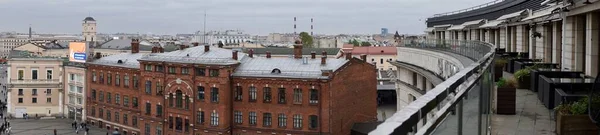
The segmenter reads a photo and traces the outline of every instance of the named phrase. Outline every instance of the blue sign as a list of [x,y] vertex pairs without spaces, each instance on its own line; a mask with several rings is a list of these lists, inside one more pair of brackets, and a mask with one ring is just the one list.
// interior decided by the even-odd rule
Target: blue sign
[[74,53],[74,59],[79,60],[86,60],[86,54],[84,53]]

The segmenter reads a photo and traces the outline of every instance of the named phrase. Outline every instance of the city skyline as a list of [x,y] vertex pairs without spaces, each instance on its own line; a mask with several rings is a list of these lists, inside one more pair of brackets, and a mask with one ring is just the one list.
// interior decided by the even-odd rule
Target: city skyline
[[[137,0],[121,1],[111,0],[100,3],[90,0],[74,0],[52,1],[28,0],[2,0],[0,4],[0,9],[4,11],[18,11],[18,14],[1,14],[1,18],[11,18],[0,23],[0,31],[26,32],[30,24],[37,33],[64,33],[77,34],[81,33],[80,24],[81,20],[88,16],[94,17],[98,22],[98,33],[113,33],[168,34],[193,33],[198,30],[202,30],[205,10],[207,14],[207,30],[239,29],[251,34],[265,35],[269,33],[293,33],[293,18],[298,17],[296,32],[310,31],[310,18],[314,18],[314,34],[372,34],[379,33],[381,28],[388,28],[391,32],[398,31],[403,34],[422,34],[423,28],[414,26],[425,26],[426,17],[438,13],[475,6],[463,3],[480,2],[473,0],[462,0],[450,3],[425,5],[429,3],[440,3],[445,1],[439,0],[430,0],[412,1],[406,0],[394,1],[382,0],[372,1],[358,0],[342,1],[338,0],[318,1],[308,1],[292,0],[286,1],[264,0],[244,1],[240,0],[204,1],[178,0],[174,1],[145,1]],[[394,12],[399,14],[389,14]],[[21,10],[25,8],[29,10]]]

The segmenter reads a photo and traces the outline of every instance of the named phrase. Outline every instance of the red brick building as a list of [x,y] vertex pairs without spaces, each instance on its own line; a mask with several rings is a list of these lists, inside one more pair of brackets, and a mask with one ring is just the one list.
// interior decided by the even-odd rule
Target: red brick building
[[88,64],[88,84],[88,118],[93,125],[120,131],[125,134],[151,135],[210,134],[350,134],[352,123],[376,121],[376,68],[360,59],[348,57],[344,59],[327,58],[326,54],[320,54],[319,59],[314,51],[309,58],[302,58],[301,46],[295,46],[294,57],[286,58],[254,57],[251,51],[246,54],[231,50],[208,46],[196,46],[191,47],[181,46],[181,50],[161,54],[160,48],[153,49],[153,53],[144,55],[137,52],[139,44],[135,39],[132,43],[132,53],[99,58]]

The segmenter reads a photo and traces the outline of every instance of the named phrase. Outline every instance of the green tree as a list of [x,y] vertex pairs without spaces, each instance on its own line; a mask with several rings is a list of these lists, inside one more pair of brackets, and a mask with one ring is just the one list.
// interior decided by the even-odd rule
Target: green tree
[[303,45],[303,47],[308,48],[313,48],[313,37],[306,32],[301,32],[299,35]]
[[363,41],[361,44],[361,46],[371,46],[371,43],[369,42]]
[[359,42],[355,39],[353,39],[350,44],[353,44],[355,46],[360,46],[360,42]]

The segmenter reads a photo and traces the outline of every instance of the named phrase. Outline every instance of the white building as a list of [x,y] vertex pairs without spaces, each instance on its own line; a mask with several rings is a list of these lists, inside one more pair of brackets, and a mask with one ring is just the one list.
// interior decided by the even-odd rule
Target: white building
[[86,17],[83,21],[83,25],[82,23],[83,28],[82,35],[84,39],[84,41],[88,41],[92,42],[97,41],[96,32],[97,31],[96,26],[96,20],[95,20],[91,17]]
[[213,45],[215,45],[219,43],[219,41],[226,45],[238,45],[241,43],[254,41],[253,36],[246,34],[239,30],[228,30],[224,31],[208,31],[205,36],[203,32],[197,32],[195,36],[192,38],[192,42],[207,43]]

